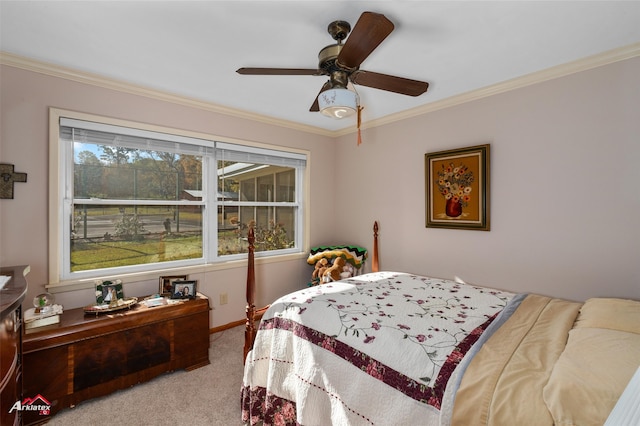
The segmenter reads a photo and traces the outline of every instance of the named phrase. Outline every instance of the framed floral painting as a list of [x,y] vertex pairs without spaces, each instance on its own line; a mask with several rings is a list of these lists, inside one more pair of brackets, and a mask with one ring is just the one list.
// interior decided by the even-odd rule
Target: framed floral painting
[[426,227],[464,229],[490,231],[489,216],[489,162],[490,144],[485,144],[471,147],[430,153],[425,153],[425,183],[426,213]]

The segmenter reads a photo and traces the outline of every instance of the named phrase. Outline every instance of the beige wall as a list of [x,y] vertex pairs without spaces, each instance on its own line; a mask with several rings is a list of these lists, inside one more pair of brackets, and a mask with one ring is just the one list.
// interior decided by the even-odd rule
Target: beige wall
[[[27,183],[15,183],[15,198],[11,200],[0,200],[0,265],[30,264],[28,303],[43,290],[48,278],[48,116],[50,107],[76,111],[181,129],[236,139],[311,150],[311,191],[315,196],[311,201],[310,241],[327,244],[332,238],[331,215],[333,208],[331,187],[323,184],[334,175],[333,147],[336,141],[328,137],[247,120],[196,108],[90,85],[2,65],[0,77],[2,127],[1,131],[0,162],[15,164],[16,171],[29,173]],[[197,272],[188,276],[199,281],[199,290],[210,297],[213,308],[211,319],[212,328],[244,318],[246,269],[243,264],[235,268],[209,272]],[[269,263],[257,266],[256,277],[260,285],[257,292],[258,303],[262,305],[287,292],[300,288],[308,281],[311,271],[305,261],[299,259],[294,261]],[[86,289],[56,294],[56,301],[68,309],[94,303],[93,290]],[[133,281],[125,279],[125,296],[141,296],[158,292],[158,280]],[[219,305],[219,293],[229,293],[229,304]]]
[[[337,223],[345,239],[367,239],[370,231],[361,227],[360,222],[380,221],[381,268],[448,278],[459,277],[468,282],[520,292],[533,292],[580,300],[593,296],[640,297],[640,58],[631,59],[471,102],[363,132],[363,145],[357,149],[348,135],[339,141],[337,177],[342,182],[363,182],[356,189],[340,192],[335,204],[350,212]],[[491,232],[425,228],[424,153],[491,143]]]
[[[640,188],[640,83],[640,58],[624,61],[363,131],[363,145],[357,148],[353,133],[336,139],[72,81],[2,65],[0,77],[2,127],[1,132],[0,161],[15,164],[17,171],[28,172],[28,182],[16,184],[15,200],[0,200],[0,265],[31,264],[29,301],[47,282],[48,236],[48,107],[55,107],[239,139],[311,150],[311,245],[348,242],[371,247],[371,226],[374,220],[380,220],[381,268],[449,278],[457,276],[469,282],[520,292],[533,292],[580,300],[593,296],[640,297]],[[491,142],[491,232],[424,228],[424,153]],[[244,317],[245,269],[239,268],[193,274],[203,292],[212,298],[212,328]],[[303,286],[311,271],[303,260],[262,264],[257,269],[259,303],[265,304],[281,294]],[[92,303],[93,294],[89,289],[57,294],[57,300],[68,309]],[[126,282],[126,294],[140,296],[157,291],[157,281]],[[218,305],[218,294],[229,293],[229,304]]]

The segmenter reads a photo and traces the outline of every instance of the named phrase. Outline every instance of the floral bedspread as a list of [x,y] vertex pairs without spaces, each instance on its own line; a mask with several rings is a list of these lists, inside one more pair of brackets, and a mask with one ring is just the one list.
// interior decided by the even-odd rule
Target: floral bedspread
[[449,377],[474,343],[514,296],[510,293],[445,280],[394,272],[368,274],[299,291],[280,298],[266,313],[260,325],[253,351],[248,355],[242,392],[243,421],[252,424],[317,424],[331,422],[335,424],[398,424],[400,420],[435,425]]

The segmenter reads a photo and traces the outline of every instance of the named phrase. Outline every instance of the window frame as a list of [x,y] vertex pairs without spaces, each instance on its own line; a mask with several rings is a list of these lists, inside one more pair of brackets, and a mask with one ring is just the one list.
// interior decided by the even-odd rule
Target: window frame
[[[202,271],[236,267],[246,259],[247,253],[218,255],[218,225],[217,214],[219,206],[246,206],[293,207],[298,209],[295,215],[295,244],[293,248],[256,252],[256,260],[264,259],[269,262],[303,257],[308,250],[309,182],[309,166],[310,152],[305,150],[232,139],[206,134],[71,111],[50,107],[49,114],[49,284],[47,288],[54,290],[64,287],[86,288],[99,278],[136,277],[143,280],[147,276],[157,276],[169,271],[196,269]],[[203,258],[98,270],[70,272],[69,262],[70,250],[71,220],[69,214],[73,215],[73,177],[74,169],[73,146],[65,148],[60,137],[61,118],[86,121],[112,126],[135,129],[144,132],[159,133],[184,138],[202,140],[241,152],[270,152],[277,157],[290,155],[304,159],[304,165],[295,167],[295,202],[251,202],[218,200],[215,195],[196,203],[204,206],[202,220]],[[209,192],[217,192],[217,177],[206,171],[216,170],[217,154],[203,156],[203,181],[211,179]],[[153,204],[147,200],[132,200],[126,204],[138,205]],[[186,205],[181,200],[162,204]]]

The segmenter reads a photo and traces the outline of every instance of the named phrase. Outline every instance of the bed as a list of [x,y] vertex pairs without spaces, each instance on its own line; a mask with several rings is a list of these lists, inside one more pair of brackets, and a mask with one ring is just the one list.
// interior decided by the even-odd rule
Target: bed
[[284,296],[260,310],[254,307],[255,280],[250,249],[247,289],[247,330],[245,334],[245,368],[241,393],[242,419],[244,424],[313,425],[478,425],[483,424],[602,425],[640,365],[640,301],[606,298],[575,302],[533,294],[517,294],[462,282],[391,271],[378,271],[377,222],[374,226],[372,272],[342,280],[307,288]]

